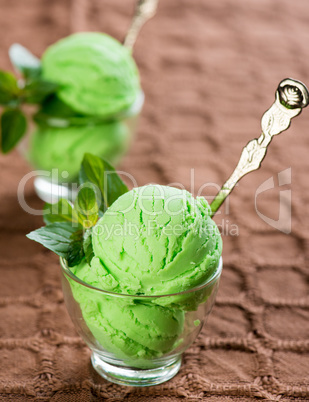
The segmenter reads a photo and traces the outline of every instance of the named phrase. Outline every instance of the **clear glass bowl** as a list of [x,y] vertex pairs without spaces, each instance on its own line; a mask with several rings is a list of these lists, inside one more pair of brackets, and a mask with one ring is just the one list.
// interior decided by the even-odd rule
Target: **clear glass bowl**
[[78,117],[69,119],[63,118],[47,118],[41,126],[31,125],[30,132],[19,148],[20,151],[36,171],[34,185],[37,194],[44,202],[54,203],[63,198],[74,200],[78,189],[77,181],[79,169],[84,153],[88,152],[103,158],[110,162],[114,166],[118,164],[127,151],[137,128],[138,118],[144,103],[144,95],[142,91],[131,107],[120,114],[103,119],[97,118]]
[[67,309],[77,331],[92,351],[91,361],[94,368],[100,375],[109,381],[123,385],[138,386],[147,386],[159,384],[168,380],[177,374],[181,365],[181,355],[194,341],[198,335],[211,310],[215,300],[222,268],[222,258],[214,274],[205,284],[194,289],[176,294],[153,296],[127,295],[109,292],[93,287],[77,278],[68,267],[64,259],[60,259],[62,270],[62,286]]

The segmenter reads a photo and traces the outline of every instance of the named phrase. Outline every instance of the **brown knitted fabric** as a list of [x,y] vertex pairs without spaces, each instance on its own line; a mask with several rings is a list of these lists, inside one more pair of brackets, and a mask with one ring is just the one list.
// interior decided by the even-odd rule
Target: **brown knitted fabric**
[[[196,342],[185,354],[182,368],[175,378],[162,385],[143,389],[117,386],[100,378],[91,367],[89,350],[75,332],[64,306],[57,257],[25,237],[26,233],[42,225],[41,217],[28,214],[19,206],[16,195],[19,181],[30,169],[15,150],[10,156],[0,156],[0,279],[0,400],[18,402],[30,401],[77,402],[104,400],[115,401],[152,401],[201,400],[227,402],[261,400],[274,401],[309,400],[309,310],[308,287],[309,220],[308,215],[309,189],[308,185],[309,109],[293,121],[289,131],[274,139],[261,170],[244,178],[231,196],[229,205],[215,219],[224,229],[224,270],[216,305],[206,326]],[[281,79],[291,76],[309,84],[309,0],[222,0],[218,1],[192,0],[161,0],[157,16],[145,26],[134,51],[140,70],[146,101],[137,138],[121,168],[134,176],[139,186],[152,181],[164,184],[179,182],[197,195],[204,182],[222,184],[236,164],[242,147],[260,132],[260,119],[264,111],[272,104],[276,87]],[[67,1],[13,0],[0,0],[0,66],[9,69],[7,51],[10,44],[18,41],[40,55],[46,46],[63,36],[81,29],[102,30],[122,39],[132,14],[134,1],[110,0]],[[287,235],[267,224],[256,214],[254,202],[257,188],[270,177],[274,177],[274,188],[259,194],[257,201],[258,210],[269,218],[278,219],[281,190],[292,191],[292,232]],[[43,205],[29,184],[26,190],[27,203],[38,209]],[[278,173],[284,170],[287,179],[291,169],[291,184],[278,185]],[[214,187],[206,187],[201,194],[213,195],[216,191]],[[237,224],[238,236],[233,231]],[[284,212],[287,204],[282,201]]]

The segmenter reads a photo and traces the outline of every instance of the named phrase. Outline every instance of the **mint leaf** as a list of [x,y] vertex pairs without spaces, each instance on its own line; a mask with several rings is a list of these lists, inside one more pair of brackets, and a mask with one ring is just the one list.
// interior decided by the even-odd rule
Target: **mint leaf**
[[20,91],[19,87],[18,89],[17,81],[13,74],[10,73],[5,71],[0,70],[0,104],[5,105],[9,105],[11,101],[16,101],[17,98]]
[[91,183],[87,183],[87,186],[80,188],[75,201],[74,208],[83,224],[84,227],[87,228],[92,227],[97,221],[99,217],[99,208],[97,202],[96,190],[94,186],[91,186]]
[[71,235],[77,230],[69,223],[62,222],[60,223],[54,223],[38,229],[33,231],[26,235],[29,239],[33,240],[41,244],[58,255],[67,259],[70,243],[72,242]]
[[3,112],[1,118],[1,146],[3,153],[9,152],[18,142],[22,138],[26,131],[27,127],[27,121],[25,115],[18,109],[8,109]]
[[106,161],[100,158],[89,153],[85,153],[80,171],[79,178],[81,184],[89,181],[95,185],[100,191],[105,205],[101,205],[100,209],[106,207],[108,208],[115,200],[128,191],[127,187],[116,172],[114,168]]
[[127,187],[122,180],[113,167],[106,161],[104,161],[105,167],[105,171],[107,179],[107,206],[108,206],[112,205],[114,201],[115,201],[122,195],[127,192],[128,192],[128,188]]
[[25,78],[34,78],[38,77],[41,73],[41,63],[39,59],[35,56],[27,49],[21,45],[16,43],[11,46],[9,50],[9,56],[12,63],[15,68],[23,74]]
[[93,248],[92,243],[92,230],[90,229],[88,229],[84,234],[83,248],[86,260],[89,265],[90,265],[91,261],[94,256]]
[[84,253],[83,249],[82,242],[74,241],[69,244],[69,246],[66,259],[69,267],[73,267],[79,264],[81,264],[80,263],[84,257]]
[[21,95],[26,103],[37,104],[42,103],[45,98],[52,94],[56,92],[59,86],[60,85],[38,78],[37,79],[30,81],[25,86],[21,91]]
[[71,267],[79,264],[84,257],[83,240],[83,230],[77,230],[68,222],[56,222],[31,232],[26,236],[30,239],[36,241],[60,256],[66,259],[69,267]]
[[72,226],[76,228],[81,227],[81,223],[79,222],[78,215],[77,211],[72,207],[71,203],[64,199],[60,199],[56,204],[50,204],[46,203],[43,210],[44,212],[43,218],[46,225],[57,222],[72,222]]
[[89,265],[94,255],[92,241],[92,229],[101,215],[98,203],[98,197],[104,196],[106,206],[113,202],[121,195],[128,191],[125,185],[112,167],[105,161],[97,157],[90,154],[85,154],[80,174],[81,187],[75,201],[74,207],[67,201],[62,199],[55,205],[46,204],[44,208],[45,212],[44,219],[48,226],[39,229],[28,234],[27,237],[40,243],[60,256],[66,259],[69,267],[76,266],[85,258]]
[[83,231],[81,230],[76,232],[71,235],[71,241],[68,248],[66,259],[69,267],[72,267],[77,265],[81,262],[84,257],[83,240]]

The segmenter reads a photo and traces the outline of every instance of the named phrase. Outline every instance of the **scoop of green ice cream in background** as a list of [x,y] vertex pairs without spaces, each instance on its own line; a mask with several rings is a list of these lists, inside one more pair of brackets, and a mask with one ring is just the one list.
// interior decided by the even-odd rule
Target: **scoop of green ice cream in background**
[[71,182],[77,178],[81,162],[85,153],[90,152],[93,154],[104,158],[113,164],[117,164],[127,150],[129,144],[130,136],[129,130],[125,123],[118,121],[113,122],[92,125],[61,127],[55,127],[43,125],[39,125],[36,130],[31,136],[30,140],[28,158],[30,162],[36,169],[48,171],[58,168],[58,181],[66,183]]
[[71,35],[57,42],[49,47],[42,56],[42,75],[44,79],[61,85],[56,95],[76,111],[88,115],[107,116],[116,114],[126,109],[132,105],[141,91],[140,87],[138,70],[129,50],[122,45],[116,40],[106,34],[85,32]]
[[117,41],[106,34],[98,33],[79,33],[66,37],[48,48],[42,58],[42,79],[59,84],[57,93],[45,99],[39,111],[34,117],[38,125],[30,140],[29,145],[28,159],[36,169],[48,171],[57,168],[59,172],[57,183],[70,183],[77,178],[79,169],[84,153],[90,152],[95,155],[102,157],[115,166],[128,149],[130,137],[135,124],[131,119],[135,118],[137,111],[132,109],[132,115],[128,114],[130,121],[123,117],[133,104],[140,99],[141,91],[137,67],[129,51]]

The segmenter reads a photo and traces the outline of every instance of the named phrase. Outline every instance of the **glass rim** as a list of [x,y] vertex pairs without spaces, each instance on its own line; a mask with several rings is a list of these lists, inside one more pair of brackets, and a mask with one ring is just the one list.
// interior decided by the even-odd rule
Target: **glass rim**
[[128,105],[128,108],[123,111],[122,111],[115,115],[116,117],[119,116],[123,118],[124,118],[136,115],[140,113],[144,104],[145,99],[145,95],[142,89],[141,88],[135,99],[129,107]]
[[63,273],[76,282],[83,286],[87,288],[101,293],[107,296],[130,298],[149,299],[161,298],[189,294],[203,289],[209,287],[215,283],[219,279],[222,272],[223,262],[221,255],[219,261],[217,268],[209,279],[202,284],[195,287],[191,289],[176,293],[163,294],[157,295],[151,295],[127,294],[108,291],[102,289],[91,285],[78,278],[71,270],[68,266],[66,260],[62,257],[60,257],[60,264]]

